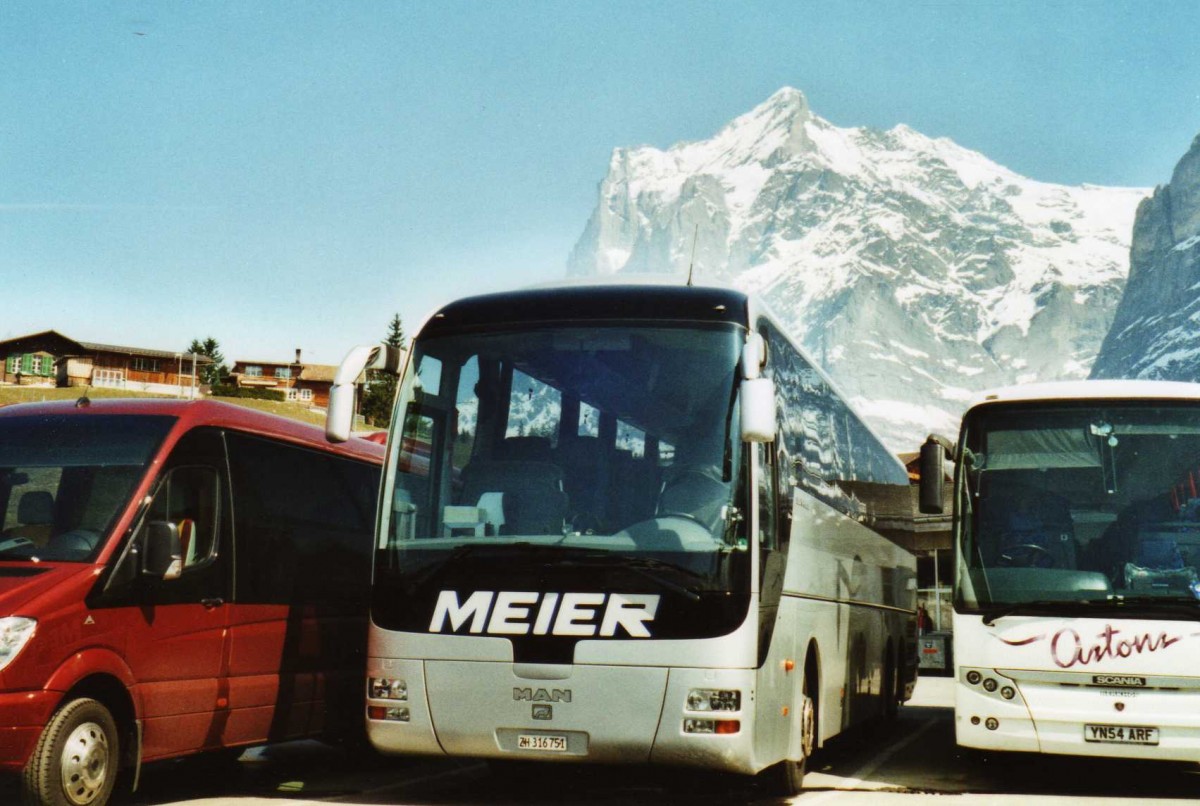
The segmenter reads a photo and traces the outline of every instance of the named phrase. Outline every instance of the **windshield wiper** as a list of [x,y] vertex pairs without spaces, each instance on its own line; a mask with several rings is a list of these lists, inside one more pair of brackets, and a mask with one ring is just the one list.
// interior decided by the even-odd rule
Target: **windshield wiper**
[[704,576],[687,568],[651,558],[632,558],[626,555],[614,555],[598,553],[587,553],[571,559],[566,559],[550,564],[557,567],[597,565],[605,565],[628,570],[667,589],[684,596],[693,601],[700,601],[701,597],[697,591],[661,576],[657,571],[666,571],[677,574],[682,574],[704,581]]
[[436,559],[413,573],[404,581],[409,591],[415,591],[428,582],[441,571],[452,565],[457,561],[467,556],[481,548],[493,548],[482,544],[462,544],[449,551],[444,557]]
[[1147,610],[1156,613],[1166,612],[1181,615],[1191,619],[1200,620],[1200,600],[1194,597],[1177,595],[1163,596],[1144,595],[1134,596],[1115,594],[1102,604],[1108,605],[1119,611],[1129,609],[1137,611]]
[[1108,602],[1092,600],[1069,600],[1041,599],[1005,604],[995,605],[990,608],[983,608],[983,624],[987,626],[993,626],[998,619],[1014,615],[1057,615],[1061,613],[1074,614],[1081,612],[1086,613],[1098,604],[1103,605]]
[[1112,594],[1107,599],[1059,600],[1045,599],[999,605],[983,609],[983,625],[993,626],[998,619],[1013,615],[1083,615],[1096,616],[1102,613],[1118,613],[1129,616],[1128,610],[1146,610],[1177,613],[1200,621],[1200,600],[1184,596],[1127,596]]

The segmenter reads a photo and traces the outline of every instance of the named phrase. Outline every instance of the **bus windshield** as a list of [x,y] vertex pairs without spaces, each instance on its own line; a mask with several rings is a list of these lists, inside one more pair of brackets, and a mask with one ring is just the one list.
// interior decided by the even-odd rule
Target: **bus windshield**
[[1024,606],[1056,613],[1065,607],[1077,615],[1109,606],[1151,610],[1195,606],[1200,593],[1200,410],[1196,406],[1160,404],[1088,404],[990,407],[967,417],[957,499],[960,516],[959,604],[967,611]]
[[591,589],[655,591],[691,600],[748,589],[749,565],[746,533],[742,449],[737,434],[737,368],[745,333],[733,326],[544,326],[418,339],[399,400],[403,428],[393,443],[388,499],[376,566],[376,587],[393,578],[409,586],[436,577],[444,587],[447,563],[470,572],[477,587],[540,590],[586,580]]
[[97,415],[0,416],[0,560],[36,561],[41,560],[88,562],[97,556],[105,535],[120,516],[153,455],[176,419],[168,416]]

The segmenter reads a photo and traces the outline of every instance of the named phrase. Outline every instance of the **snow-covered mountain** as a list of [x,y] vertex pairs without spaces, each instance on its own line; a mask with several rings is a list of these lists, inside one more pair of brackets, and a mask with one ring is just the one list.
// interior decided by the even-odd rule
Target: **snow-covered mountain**
[[1109,326],[1125,280],[1134,210],[1147,190],[1090,186],[1068,187],[1029,180],[947,139],[932,139],[902,125],[888,131],[837,127],[812,113],[801,91],[785,88],[705,141],[660,148],[616,148],[600,190],[599,203],[569,258],[568,275],[685,273],[693,255],[697,282],[724,282],[761,294],[895,451],[914,450],[929,431],[953,432],[965,401],[979,389],[1018,382],[1085,377]]
[[1169,184],[1160,187],[1138,207],[1132,241],[1130,273],[1125,291],[1092,372],[1096,378],[1139,378],[1200,381],[1200,203],[1200,136],[1176,166]]

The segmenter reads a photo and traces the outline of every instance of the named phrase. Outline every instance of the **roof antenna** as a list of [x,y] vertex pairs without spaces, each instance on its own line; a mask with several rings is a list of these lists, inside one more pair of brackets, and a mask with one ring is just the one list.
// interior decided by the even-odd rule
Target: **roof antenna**
[[694,259],[698,234],[698,223],[697,223],[694,230],[692,250],[691,255],[691,259],[689,263],[688,275],[686,285],[689,287],[693,286],[693,277]]

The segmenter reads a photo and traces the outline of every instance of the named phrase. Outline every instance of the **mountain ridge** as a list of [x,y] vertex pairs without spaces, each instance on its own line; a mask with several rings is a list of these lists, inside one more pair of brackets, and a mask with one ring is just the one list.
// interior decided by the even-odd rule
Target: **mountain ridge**
[[929,430],[950,430],[968,397],[983,388],[1027,381],[1086,377],[1124,287],[1134,209],[1146,190],[1088,185],[1069,187],[1030,180],[946,138],[930,138],[901,123],[888,130],[837,127],[813,113],[801,91],[787,86],[707,139],[667,147],[614,148],[596,207],[568,259],[568,276],[686,273],[694,246],[696,276],[762,294],[805,348],[828,371],[895,450],[911,450]]

